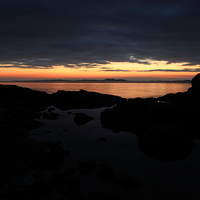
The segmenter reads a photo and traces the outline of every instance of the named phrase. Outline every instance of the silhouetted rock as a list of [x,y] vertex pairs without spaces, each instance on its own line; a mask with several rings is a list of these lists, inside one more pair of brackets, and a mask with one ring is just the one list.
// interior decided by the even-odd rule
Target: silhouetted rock
[[3,96],[5,101],[10,102],[17,106],[24,107],[30,107],[35,106],[33,107],[40,106],[47,106],[49,102],[47,97],[51,96],[45,92],[38,91],[27,88],[22,87],[14,85],[0,85],[0,93],[2,98]]
[[39,158],[34,160],[31,164],[31,168],[34,170],[48,170],[52,171],[56,170],[61,167],[64,161],[65,157],[66,156],[70,155],[70,151],[66,150],[60,146],[60,142],[47,141],[45,146],[49,148],[49,151],[44,154],[44,155],[39,157]]
[[90,121],[94,119],[94,118],[89,116],[84,113],[77,113],[76,115],[75,113],[74,122],[77,124],[75,125],[80,125],[78,126],[83,125],[84,125]]
[[132,132],[134,133],[141,132],[151,125],[155,120],[153,116],[152,116],[137,104],[133,102],[129,103],[130,102],[125,102],[127,103],[119,104],[113,108],[107,109],[102,112],[101,113],[101,122],[103,126],[116,132],[119,131],[123,131]]
[[30,169],[29,165],[25,163],[21,160],[18,158],[10,156],[0,156],[0,177],[3,178],[17,177],[22,178],[28,175]]
[[87,108],[91,109],[92,108],[96,108],[112,106],[121,101],[126,100],[118,96],[115,96],[106,94],[102,94],[95,92],[89,92],[84,90],[76,91],[66,91],[60,90],[55,93],[52,94],[53,101],[53,105],[58,108],[64,110],[79,108]]
[[[58,116],[58,114],[54,113],[55,108],[52,106],[62,109],[89,108],[96,108],[106,106],[111,106],[125,99],[117,96],[102,94],[94,92],[88,92],[84,90],[76,91],[59,91],[53,94],[48,94],[44,92],[37,91],[13,85],[0,85],[0,134],[8,135],[12,135],[15,137],[26,137],[28,134],[22,134],[17,131],[23,129],[26,131],[45,125],[38,120],[41,116],[46,119],[56,119]],[[91,118],[78,114],[75,118],[78,124],[84,124],[93,118]],[[17,136],[16,133],[20,133]]]
[[[0,129],[3,124],[3,127],[1,128],[12,129],[16,130],[21,129],[29,130],[40,127],[45,124],[37,120],[35,120],[33,115],[34,111],[29,111],[31,112],[31,114],[27,114],[28,110],[23,110],[10,103],[2,103],[1,106],[3,108],[3,112],[0,112],[0,120],[1,118],[0,125]],[[37,112],[37,110],[35,110],[36,114]]]
[[[37,91],[29,89],[30,88],[25,88],[13,85],[0,85],[0,107],[2,106],[7,110],[5,110],[9,117],[9,118],[17,120],[17,118],[23,118],[23,120],[26,120],[26,122],[24,122],[24,126],[28,126],[29,125],[25,123],[27,122],[26,117],[28,119],[39,118],[40,114],[40,112],[45,109],[44,108],[45,106],[49,106],[51,103],[50,95],[44,92]],[[18,115],[19,117],[15,116]],[[17,122],[19,122],[19,119],[18,120]]]
[[4,200],[11,199],[29,199],[29,197],[33,197],[35,194],[35,190],[29,187],[15,188],[13,190],[12,186],[10,189],[8,189],[1,191],[0,192],[1,199],[6,199]]
[[49,182],[45,181],[47,180],[40,179],[38,180],[36,180],[32,186],[33,189],[34,187],[35,191],[35,195],[40,195],[38,196],[43,195],[47,195],[51,194],[53,189]]
[[191,151],[195,148],[195,146],[188,134],[186,133],[178,127],[174,125],[166,123],[162,123],[153,126],[143,133],[139,135],[139,149],[151,157],[161,160],[171,161],[174,160],[178,160],[183,159],[190,155]]
[[200,73],[199,73],[194,77],[193,78],[191,82],[192,88],[196,90],[200,90]]
[[112,192],[105,192],[103,195],[103,200],[108,200],[112,199],[119,200],[121,199],[121,194],[117,193],[117,190],[114,194],[114,192],[110,193]]
[[[6,156],[3,158],[6,159],[5,163],[9,163],[9,160],[12,160],[14,165],[9,167],[14,167],[16,170],[16,174],[17,172],[17,167],[15,168],[15,164],[17,166],[17,162],[18,163],[25,166],[29,164],[39,157],[43,156],[45,152],[45,146],[39,142],[33,139],[29,138],[24,138],[20,139],[0,139],[0,151],[2,156]],[[15,159],[19,159],[19,161],[18,161]],[[16,160],[16,164],[14,161]],[[7,166],[7,170],[9,169]],[[13,172],[15,171],[13,170],[12,170]],[[19,175],[20,173],[20,172],[18,173]],[[25,169],[24,172],[26,171]]]

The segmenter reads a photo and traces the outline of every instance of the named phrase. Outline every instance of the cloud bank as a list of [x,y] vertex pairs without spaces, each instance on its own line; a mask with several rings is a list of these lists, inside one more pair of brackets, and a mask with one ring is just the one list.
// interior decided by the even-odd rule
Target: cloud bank
[[143,62],[140,60],[150,59],[172,63],[187,62],[189,66],[200,64],[200,28],[199,24],[200,18],[199,5],[199,1],[195,0],[170,0],[166,1],[154,0],[85,0],[45,0],[41,1],[37,0],[8,0],[0,2],[0,59],[1,67],[13,67],[7,65],[12,63],[14,67],[25,68],[49,68],[60,65],[73,68],[81,67],[88,68],[95,67],[99,64],[106,64],[110,62],[131,62],[143,64],[150,64],[147,62]]

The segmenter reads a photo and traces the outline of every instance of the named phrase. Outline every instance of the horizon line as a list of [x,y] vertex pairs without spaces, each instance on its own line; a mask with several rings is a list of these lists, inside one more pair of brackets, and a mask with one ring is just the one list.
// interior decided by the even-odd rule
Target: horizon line
[[131,80],[121,79],[108,78],[104,79],[77,79],[73,80],[67,79],[39,79],[29,80],[0,80],[0,84],[2,82],[30,82],[35,83],[33,82],[44,83],[151,83],[149,82],[156,83],[166,83],[170,82],[175,83],[175,82],[179,83],[191,83],[191,80],[187,79],[183,80],[172,80],[168,79],[168,80],[163,79],[157,80]]

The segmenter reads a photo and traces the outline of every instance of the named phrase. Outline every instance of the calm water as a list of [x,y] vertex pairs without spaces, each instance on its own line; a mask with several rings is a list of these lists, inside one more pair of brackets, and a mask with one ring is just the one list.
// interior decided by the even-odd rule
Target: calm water
[[[190,156],[182,160],[172,162],[168,162],[154,159],[143,153],[138,148],[138,139],[136,135],[131,133],[125,132],[113,133],[112,131],[102,127],[101,122],[100,113],[107,108],[92,109],[77,109],[65,111],[57,109],[54,111],[60,115],[57,120],[40,119],[46,124],[44,126],[30,131],[30,136],[42,142],[51,141],[62,141],[62,147],[63,147],[70,151],[70,156],[67,156],[63,165],[60,170],[64,170],[70,167],[77,167],[78,163],[77,160],[87,160],[94,159],[99,164],[108,163],[115,169],[115,177],[133,177],[142,181],[143,187],[151,186],[148,195],[163,189],[165,195],[170,192],[174,193],[192,195],[195,193],[200,197],[199,185],[200,187],[200,165],[199,158],[200,152],[199,145],[199,141],[195,141],[195,143],[198,147],[191,152]],[[76,176],[80,177],[82,181],[81,189],[88,191],[92,190],[97,191],[107,191],[111,187],[116,188],[110,182],[100,181],[95,176],[95,170],[89,174],[82,174],[77,170]],[[81,126],[77,126],[73,120],[74,115],[69,113],[80,113],[85,113],[95,119]],[[31,175],[28,178],[29,181],[35,181]],[[99,141],[100,136],[106,139],[106,141]],[[45,176],[47,177],[50,175],[46,172]],[[141,195],[145,191],[141,190]],[[190,200],[194,198],[187,198],[187,200]],[[63,131],[67,129],[69,131]]]
[[187,91],[190,86],[191,88],[191,83],[31,83],[17,82],[19,83],[13,82],[5,83],[5,82],[0,83],[1,84],[9,84],[16,85],[33,89],[35,90],[44,91],[51,94],[59,90],[74,91],[78,91],[81,89],[89,91],[99,92],[99,93],[115,95],[120,96],[124,98],[134,98],[139,97],[143,98],[152,97],[157,97],[162,96],[166,94],[171,93],[183,92]]

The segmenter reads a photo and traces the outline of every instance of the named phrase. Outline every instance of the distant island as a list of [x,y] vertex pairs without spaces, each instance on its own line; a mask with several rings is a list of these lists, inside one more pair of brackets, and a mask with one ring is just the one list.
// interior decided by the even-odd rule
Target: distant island
[[150,80],[146,81],[142,80],[143,81],[133,80],[118,79],[110,78],[106,78],[108,79],[99,80],[91,79],[73,80],[56,79],[52,79],[46,80],[47,79],[37,80],[22,80],[4,81],[0,81],[1,82],[23,82],[46,83],[191,83],[191,80]]

